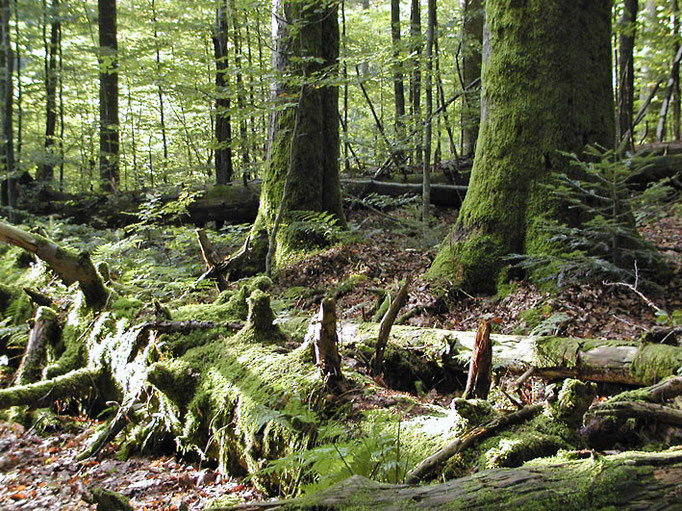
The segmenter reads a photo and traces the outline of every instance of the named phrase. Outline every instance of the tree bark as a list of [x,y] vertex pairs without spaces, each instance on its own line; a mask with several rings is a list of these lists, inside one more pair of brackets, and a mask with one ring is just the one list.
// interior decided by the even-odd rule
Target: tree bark
[[334,509],[389,509],[394,511],[415,509],[438,510],[447,508],[466,509],[520,509],[578,511],[589,509],[655,510],[660,511],[682,507],[682,495],[679,491],[679,481],[682,476],[682,454],[674,450],[657,453],[629,453],[544,465],[488,470],[469,476],[434,485],[418,486],[381,484],[359,476],[354,476],[325,490],[293,500],[243,504],[230,509]]
[[259,213],[248,240],[249,250],[261,272],[264,268],[270,237],[274,265],[290,251],[300,248],[292,238],[286,235],[292,211],[300,210],[329,212],[337,217],[340,225],[345,226],[341,201],[339,167],[338,87],[327,82],[338,74],[337,64],[339,52],[339,30],[336,5],[312,0],[297,2],[282,0],[273,5],[273,39],[277,43],[272,55],[272,65],[277,77],[271,88],[272,101],[279,106],[270,116],[268,134],[268,152],[265,173],[261,189]]
[[484,112],[469,189],[456,224],[429,271],[431,278],[444,278],[470,292],[491,294],[496,290],[498,274],[507,263],[505,257],[512,253],[535,254],[546,250],[549,242],[542,223],[549,218],[576,224],[575,213],[555,203],[545,186],[555,171],[571,175],[576,172],[558,151],[581,153],[586,143],[612,147],[614,142],[612,83],[610,61],[611,3],[565,0],[516,2],[512,0],[486,2],[486,23],[489,34],[489,50],[482,76]]
[[465,400],[474,398],[483,399],[487,399],[492,381],[492,360],[493,354],[492,343],[490,338],[491,330],[491,322],[486,320],[482,320],[479,325],[474,343],[473,352],[470,362],[466,386],[462,396]]
[[13,221],[12,209],[16,203],[15,189],[12,183],[15,162],[14,157],[13,108],[13,80],[14,58],[11,45],[10,34],[10,21],[11,15],[10,0],[0,0],[0,102],[2,110],[0,112],[0,162],[1,170],[5,172],[6,196],[2,199],[7,201],[9,208],[10,221]]
[[[400,15],[400,0],[391,0],[391,31],[393,62],[393,85],[394,89],[395,119],[395,126],[396,142],[400,147],[404,142],[404,134],[405,98],[403,76],[401,57],[401,38]],[[402,159],[400,154],[397,159]]]
[[617,95],[618,125],[618,137],[621,141],[627,138],[630,148],[634,145],[632,138],[633,111],[634,97],[634,51],[638,5],[638,0],[625,0],[621,17],[618,23],[619,36],[618,41],[618,67],[619,71]]
[[231,181],[233,175],[231,121],[230,111],[230,100],[228,88],[228,23],[226,2],[222,0],[216,10],[216,21],[214,29],[213,38],[216,68],[215,82],[216,90],[215,115],[215,176],[217,185],[225,185]]
[[50,21],[50,37],[45,42],[45,76],[46,118],[44,146],[45,151],[44,160],[39,166],[35,176],[37,181],[51,182],[54,178],[54,168],[55,156],[54,151],[57,120],[57,94],[59,45],[60,25],[60,8],[58,0],[53,0],[49,11],[46,15],[46,24],[49,17]]
[[[196,229],[196,236],[200,248],[202,259],[205,263],[206,271],[223,262],[216,252],[212,244],[208,238],[204,229]],[[224,275],[218,273],[216,276],[216,285],[219,291],[227,289],[228,285]]]
[[665,129],[666,119],[673,93],[675,84],[675,78],[679,73],[680,63],[682,60],[682,47],[679,47],[677,52],[673,60],[670,73],[666,87],[664,96],[660,111],[656,131],[656,139],[658,142],[662,142],[665,136]]
[[[463,18],[461,51],[462,55],[462,69],[461,84],[463,88],[470,83],[481,77],[483,30],[485,16],[483,0],[461,0],[461,6]],[[464,95],[464,102],[462,108],[462,157],[473,159],[476,143],[478,135],[480,120],[480,87],[471,90]]]
[[36,382],[41,378],[41,366],[45,352],[46,347],[54,342],[59,331],[59,327],[56,313],[52,309],[45,307],[39,307],[36,312],[33,326],[31,329],[23,358],[17,372],[16,382],[19,386]]
[[118,190],[119,180],[119,141],[118,90],[118,54],[116,0],[98,0],[99,53],[98,57],[100,69],[100,152],[99,156],[100,182],[101,189],[106,192],[113,192]]
[[[419,0],[411,0],[410,21],[410,50],[411,56],[410,65],[411,69],[410,80],[410,101],[412,121],[413,125],[419,130],[421,130],[421,59],[422,49],[421,18],[421,6]],[[421,164],[423,155],[419,137],[416,137],[417,143],[414,149],[415,158],[414,163],[419,166]]]
[[311,338],[314,350],[316,366],[320,368],[324,376],[327,385],[334,384],[342,379],[340,357],[338,351],[338,343],[336,309],[336,301],[332,298],[325,298],[322,302],[317,316],[312,324],[306,337]]
[[79,399],[98,386],[96,384],[101,375],[101,370],[93,368],[82,368],[51,379],[29,384],[16,386],[0,390],[0,410],[16,406],[27,405],[33,408],[44,407],[57,400],[69,398]]
[[433,93],[432,89],[434,61],[433,51],[435,35],[437,24],[435,0],[429,0],[428,5],[427,38],[426,36],[426,65],[425,88],[425,121],[423,139],[423,162],[422,171],[423,179],[422,202],[422,220],[427,223],[429,217],[431,204],[431,150],[432,128]]
[[392,328],[398,313],[405,303],[407,299],[408,291],[412,281],[412,277],[408,277],[405,282],[400,288],[380,323],[373,357],[371,363],[373,373],[378,376],[382,375],[383,369],[384,353],[389,337]]

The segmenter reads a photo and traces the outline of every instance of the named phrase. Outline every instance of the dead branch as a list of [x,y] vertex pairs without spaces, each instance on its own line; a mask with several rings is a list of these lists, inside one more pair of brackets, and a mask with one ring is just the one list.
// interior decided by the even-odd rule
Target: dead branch
[[41,376],[41,364],[43,360],[46,347],[54,342],[58,336],[59,328],[56,314],[52,309],[45,307],[39,307],[36,312],[33,326],[29,334],[29,337],[23,357],[16,376],[16,384],[23,385],[37,382]]
[[465,399],[477,398],[482,399],[487,399],[491,384],[493,351],[490,337],[491,331],[491,321],[483,319],[480,323],[476,335],[472,356],[470,362],[466,386],[462,397]]
[[478,442],[503,429],[510,425],[518,424],[531,419],[540,413],[544,408],[545,404],[533,404],[525,407],[519,411],[498,417],[481,426],[475,428],[462,436],[455,439],[447,444],[436,452],[425,459],[407,474],[407,484],[414,484],[424,479],[454,455],[465,450]]
[[[196,235],[202,258],[207,270],[209,270],[222,262],[209,239],[204,229],[196,229]],[[219,291],[227,290],[228,285],[227,281],[222,273],[218,272],[214,277],[216,282],[216,285]]]
[[398,313],[407,299],[407,293],[412,281],[412,277],[408,276],[405,282],[398,292],[395,298],[380,323],[376,346],[374,354],[371,363],[373,373],[378,376],[382,373],[383,359],[384,351],[394,322]]

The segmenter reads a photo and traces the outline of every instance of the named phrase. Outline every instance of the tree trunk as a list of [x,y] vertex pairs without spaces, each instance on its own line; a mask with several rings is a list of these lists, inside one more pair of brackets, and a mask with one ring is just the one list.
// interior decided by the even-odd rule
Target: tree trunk
[[42,306],[36,311],[34,323],[31,329],[25,352],[19,368],[17,372],[16,381],[17,385],[23,385],[37,382],[41,377],[41,365],[45,352],[46,347],[54,342],[59,331],[59,326],[57,320],[57,315],[54,310],[48,307]]
[[404,89],[403,74],[402,70],[403,66],[400,60],[401,52],[400,8],[400,0],[391,0],[391,30],[393,61],[393,83],[394,91],[396,143],[401,147],[404,143],[404,139],[405,96]]
[[45,83],[46,105],[46,120],[44,145],[45,153],[36,173],[36,180],[40,181],[49,182],[54,179],[54,165],[55,157],[54,150],[57,119],[57,94],[59,38],[60,30],[60,9],[58,0],[53,0],[49,12],[45,12],[45,20],[50,19],[50,37],[45,42]]
[[296,210],[325,211],[334,214],[344,226],[339,177],[338,87],[326,82],[337,74],[337,62],[339,54],[339,30],[336,4],[320,3],[316,0],[305,0],[301,3],[284,0],[273,5],[273,39],[277,43],[272,55],[272,65],[278,79],[271,87],[272,101],[276,104],[297,104],[274,110],[269,119],[267,164],[261,190],[259,213],[249,238],[250,249],[257,261],[265,262],[267,252],[272,252],[274,264],[294,249],[300,249],[295,238],[289,235],[288,226],[291,221],[291,212]]
[[581,511],[591,509],[652,510],[682,509],[682,495],[679,490],[679,482],[682,477],[682,454],[674,450],[657,453],[631,453],[558,463],[506,469],[495,469],[434,485],[419,486],[380,484],[360,476],[354,476],[325,490],[295,500],[245,504],[230,509],[324,509],[331,510],[352,508],[357,510],[384,509],[396,511],[417,509],[430,510],[453,509],[471,510],[482,509],[531,509],[539,511]]
[[[674,76],[673,92],[671,101],[672,103],[672,137],[674,141],[679,141],[681,137],[681,104],[680,81],[679,65]],[[679,39],[680,35],[680,13],[678,0],[672,0],[673,18],[673,34],[674,42],[672,55],[676,55],[680,47]]]
[[100,153],[99,157],[100,173],[100,186],[103,191],[110,192],[118,190],[119,178],[119,127],[118,104],[118,57],[116,0],[98,0],[99,53],[100,79]]
[[619,61],[618,66],[619,71],[617,97],[618,123],[618,136],[619,140],[629,139],[628,145],[633,147],[632,132],[634,93],[634,49],[638,4],[638,0],[625,0],[622,15],[618,23],[619,34],[618,45],[619,50],[618,57]]
[[[481,77],[483,30],[485,16],[483,0],[462,0],[461,7],[463,15],[462,36],[462,67],[461,86],[464,87],[475,80]],[[478,86],[464,95],[464,103],[462,109],[462,157],[473,158],[478,135],[481,111],[480,96],[481,92]]]
[[656,131],[656,142],[662,142],[665,136],[665,127],[667,114],[669,109],[675,86],[675,77],[679,75],[680,63],[682,60],[682,47],[678,47],[678,50],[673,60],[669,77],[667,82],[664,96],[660,111]]
[[[410,84],[410,101],[412,121],[413,125],[421,131],[421,54],[422,50],[421,19],[421,6],[419,0],[411,0],[410,23],[410,48],[411,56],[410,65],[411,69]],[[417,143],[415,149],[415,157],[414,164],[420,166],[423,157],[420,137],[416,137]]]
[[581,153],[586,144],[595,143],[611,148],[614,142],[610,44],[611,16],[610,2],[599,2],[564,0],[518,2],[505,0],[486,3],[486,14],[490,52],[483,67],[482,80],[484,112],[469,189],[456,224],[429,271],[431,278],[446,278],[470,292],[491,293],[495,291],[499,273],[505,264],[505,256],[512,253],[538,254],[547,249],[549,241],[542,227],[548,217],[575,223],[566,210],[560,210],[545,187],[554,172],[574,173],[568,162],[558,151]]
[[228,88],[228,30],[227,7],[225,1],[221,1],[216,10],[216,21],[214,29],[213,39],[216,69],[215,81],[216,91],[215,114],[215,176],[217,185],[223,185],[229,183],[233,176],[231,118],[229,113],[230,105],[230,100]]
[[12,184],[14,164],[13,115],[13,78],[14,58],[10,38],[10,21],[11,13],[9,0],[0,0],[0,102],[2,109],[0,113],[0,162],[1,170],[5,172],[6,195],[2,201],[6,199],[9,209],[10,221],[13,221],[12,214],[12,209],[16,203],[15,189]]
[[426,65],[425,88],[425,118],[423,140],[423,164],[422,171],[423,179],[422,202],[422,218],[424,222],[428,221],[431,203],[431,159],[432,125],[433,95],[432,89],[434,61],[433,53],[434,41],[437,23],[436,18],[436,7],[435,0],[429,0],[428,5],[427,38],[426,36]]

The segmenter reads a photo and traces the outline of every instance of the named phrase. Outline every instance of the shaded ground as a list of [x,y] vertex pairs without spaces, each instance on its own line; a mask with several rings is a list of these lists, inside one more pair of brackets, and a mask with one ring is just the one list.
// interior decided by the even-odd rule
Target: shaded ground
[[82,498],[87,487],[94,485],[118,492],[130,498],[131,505],[138,510],[178,511],[184,505],[187,510],[202,510],[211,499],[223,495],[234,495],[237,501],[251,501],[256,496],[252,488],[233,479],[224,477],[210,469],[197,467],[183,463],[172,457],[134,457],[126,461],[116,460],[111,448],[96,458],[77,463],[74,459],[92,433],[93,423],[76,423],[73,418],[61,418],[58,430],[42,435],[26,430],[19,425],[0,422],[0,481],[0,510],[94,510],[97,506],[87,504]]

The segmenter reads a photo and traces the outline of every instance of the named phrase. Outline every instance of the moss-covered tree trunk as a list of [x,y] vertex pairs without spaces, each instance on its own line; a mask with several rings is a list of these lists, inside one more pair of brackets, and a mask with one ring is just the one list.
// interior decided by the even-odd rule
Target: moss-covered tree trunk
[[546,247],[546,240],[538,226],[544,217],[563,218],[569,213],[560,209],[544,187],[553,171],[571,172],[566,159],[558,151],[580,152],[586,144],[597,143],[609,148],[614,142],[614,121],[610,62],[611,2],[607,0],[530,0],[526,2],[501,0],[486,3],[487,41],[482,71],[482,118],[470,186],[455,227],[443,244],[430,273],[433,277],[444,276],[466,289],[477,292],[493,292],[506,255],[513,253],[533,254]]
[[277,77],[270,90],[276,110],[270,115],[267,163],[261,193],[259,212],[250,238],[251,248],[262,261],[282,201],[281,221],[276,239],[274,262],[278,261],[289,251],[296,248],[296,237],[287,235],[292,211],[301,210],[330,212],[343,222],[339,175],[338,87],[330,83],[336,76],[339,51],[339,32],[336,3],[323,0],[273,0],[273,39],[277,42],[272,57],[272,65]]

